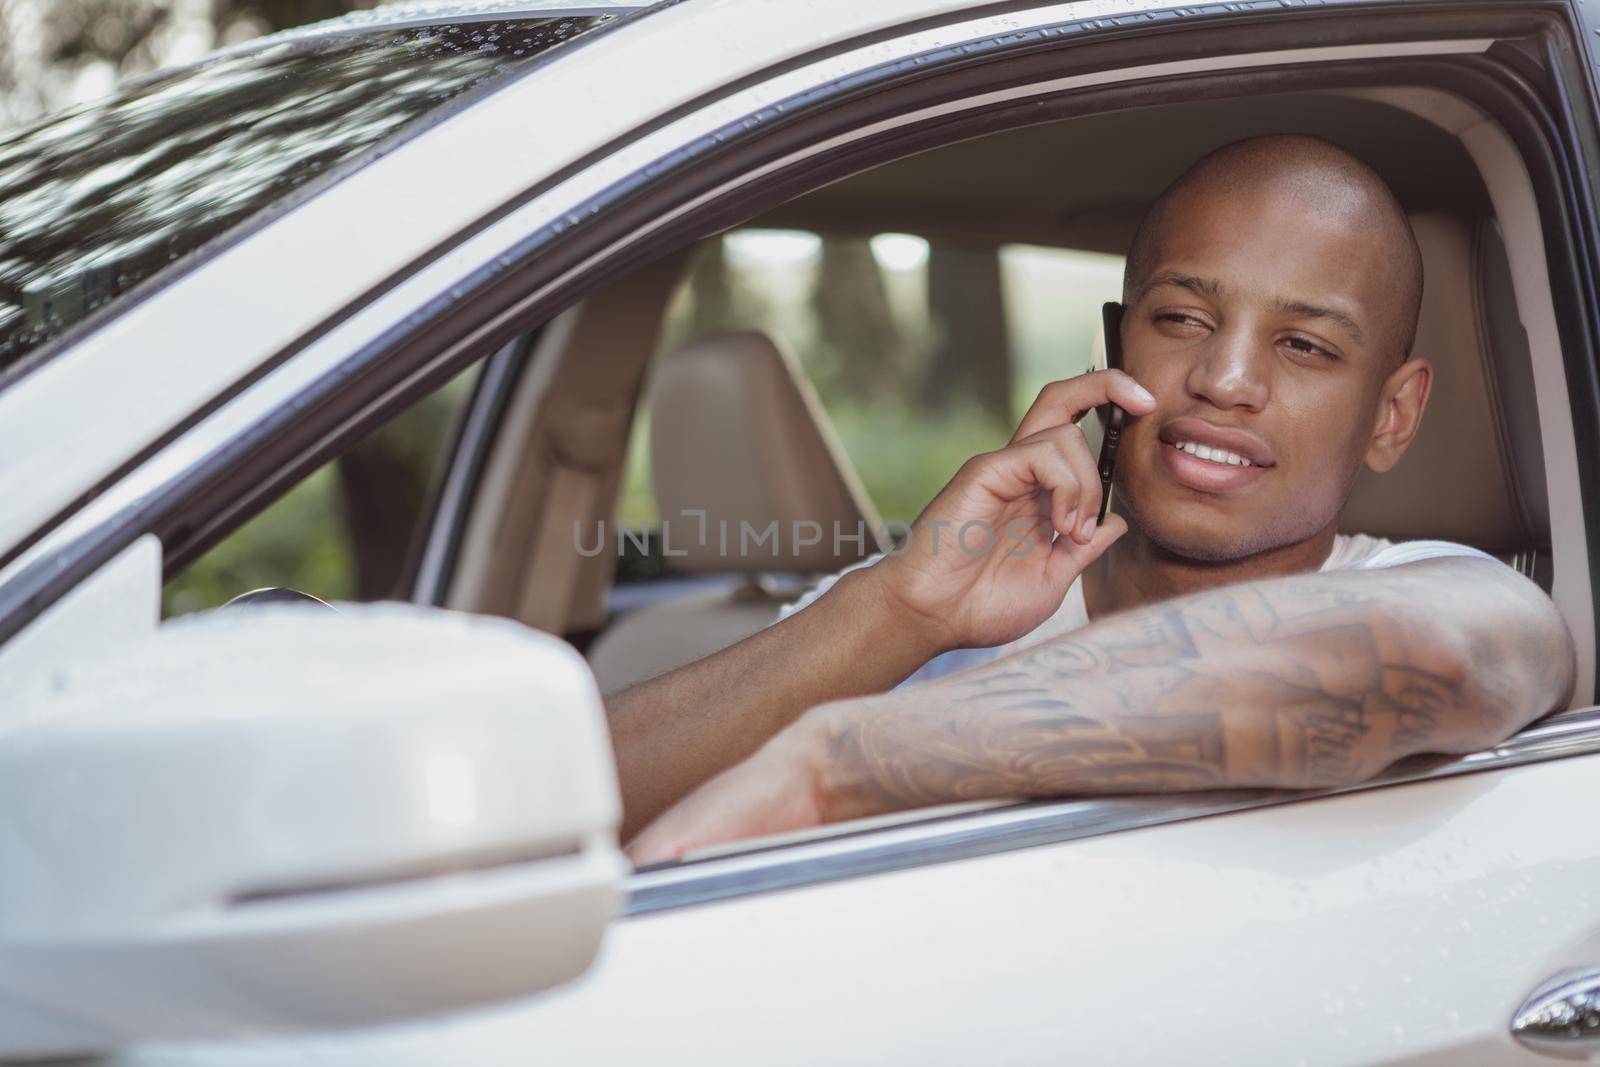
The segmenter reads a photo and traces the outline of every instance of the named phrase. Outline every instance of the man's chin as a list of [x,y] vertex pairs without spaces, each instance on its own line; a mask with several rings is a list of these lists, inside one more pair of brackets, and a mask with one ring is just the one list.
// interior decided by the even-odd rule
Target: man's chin
[[1206,564],[1221,564],[1237,562],[1258,554],[1271,546],[1259,546],[1243,543],[1236,539],[1223,540],[1190,536],[1177,536],[1165,535],[1162,531],[1141,528],[1145,538],[1166,555],[1179,559]]
[[1134,531],[1163,553],[1174,558],[1205,564],[1224,564],[1238,562],[1313,538],[1327,526],[1325,522],[1306,522],[1304,517],[1291,528],[1286,524],[1263,523],[1239,517],[1215,515],[1185,516],[1183,507],[1160,509],[1160,519],[1147,520],[1141,509],[1128,500],[1118,501],[1118,508]]

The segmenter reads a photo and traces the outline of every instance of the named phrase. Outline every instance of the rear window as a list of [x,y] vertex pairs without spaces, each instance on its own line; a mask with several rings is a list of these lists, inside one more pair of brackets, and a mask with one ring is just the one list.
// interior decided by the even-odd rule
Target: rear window
[[619,17],[607,13],[375,30],[356,34],[285,41],[146,79],[101,102],[75,108],[0,138],[0,388],[22,372],[30,355],[101,307],[305,184],[381,150],[405,129],[466,91],[509,75],[547,52]]

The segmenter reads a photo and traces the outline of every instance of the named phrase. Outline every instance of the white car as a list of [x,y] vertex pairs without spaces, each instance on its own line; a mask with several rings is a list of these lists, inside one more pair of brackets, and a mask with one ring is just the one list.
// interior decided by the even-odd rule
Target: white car
[[[385,8],[241,46],[0,139],[0,1060],[75,1056],[141,1064],[918,1063],[1505,1065],[1600,1054],[1600,714],[1594,703],[1600,539],[1600,10],[1590,3],[1282,2],[694,0],[656,4],[534,2]],[[1417,345],[1440,369],[1427,423],[1405,464],[1355,491],[1346,525],[1377,536],[1441,536],[1494,550],[1549,589],[1575,637],[1579,667],[1575,703],[1483,754],[1410,762],[1355,790],[970,804],[729,848],[633,873],[617,847],[619,801],[599,694],[732,642],[768,622],[792,589],[868,548],[795,536],[779,556],[713,551],[702,534],[665,552],[675,577],[624,582],[616,553],[576,551],[571,532],[614,522],[630,435],[648,425],[660,512],[795,531],[802,522],[876,525],[878,515],[783,341],[753,330],[695,335],[672,360],[653,358],[692,244],[731,228],[796,229],[1121,253],[1137,217],[1176,172],[1210,146],[1273,129],[1338,139],[1378,167],[1413,214],[1428,279]],[[163,583],[360,436],[477,367],[404,583],[406,604],[244,607],[160,621]]]

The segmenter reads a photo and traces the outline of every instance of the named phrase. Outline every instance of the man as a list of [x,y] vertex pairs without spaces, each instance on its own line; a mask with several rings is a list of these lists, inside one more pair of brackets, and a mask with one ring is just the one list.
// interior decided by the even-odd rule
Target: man
[[[774,625],[726,650],[620,694],[610,709],[625,803],[624,836],[638,865],[714,843],[924,805],[975,799],[1245,787],[1302,788],[1354,784],[1413,752],[1468,752],[1494,743],[1571,698],[1574,645],[1553,604],[1530,582],[1481,552],[1437,541],[1401,545],[1336,535],[1339,514],[1362,464],[1381,473],[1398,461],[1420,426],[1433,374],[1425,357],[1410,358],[1422,288],[1421,257],[1403,210],[1378,175],[1339,148],[1312,137],[1276,135],[1232,143],[1204,157],[1167,189],[1141,225],[1127,259],[1123,293],[1125,368],[1054,383],[1042,392],[1005,449],[972,458],[915,521],[907,549],[848,570]],[[1102,489],[1077,419],[1109,399],[1129,413],[1116,471],[1117,513],[1095,526]],[[1009,533],[985,552],[962,551],[957,534],[966,523]],[[955,657],[979,663],[944,675]],[[884,692],[917,672],[919,683]]]

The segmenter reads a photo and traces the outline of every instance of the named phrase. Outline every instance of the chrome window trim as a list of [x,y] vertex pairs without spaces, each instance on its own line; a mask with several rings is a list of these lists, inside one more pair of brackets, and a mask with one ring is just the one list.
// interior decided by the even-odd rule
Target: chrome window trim
[[1149,827],[1487,771],[1498,771],[1554,759],[1600,754],[1600,710],[1599,706],[1566,711],[1546,718],[1492,748],[1464,756],[1408,760],[1368,782],[1346,788],[1300,792],[1248,790],[1089,799],[1040,800],[898,824],[797,843],[753,848],[749,851],[645,869],[627,881],[623,916],[637,916],[754,894],[1071,841]]

